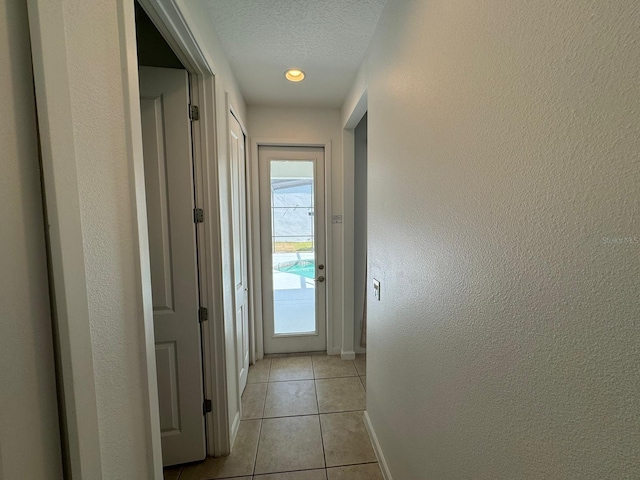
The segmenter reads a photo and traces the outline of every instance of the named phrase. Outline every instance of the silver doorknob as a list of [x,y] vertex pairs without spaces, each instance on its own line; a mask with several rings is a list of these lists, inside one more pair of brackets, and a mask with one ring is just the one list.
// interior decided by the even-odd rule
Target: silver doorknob
[[319,276],[317,280],[319,282],[324,282],[325,278],[324,276]]

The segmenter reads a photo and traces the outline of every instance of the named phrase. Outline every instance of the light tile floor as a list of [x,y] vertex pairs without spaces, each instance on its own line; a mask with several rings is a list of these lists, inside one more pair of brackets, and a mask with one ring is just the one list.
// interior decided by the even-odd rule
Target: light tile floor
[[354,361],[342,361],[339,356],[312,355],[308,356],[290,356],[265,359],[250,367],[247,386],[242,398],[243,417],[233,451],[228,457],[208,458],[204,462],[165,469],[165,480],[204,480],[221,479],[248,480],[383,480],[362,417],[366,402],[366,355],[358,355]]

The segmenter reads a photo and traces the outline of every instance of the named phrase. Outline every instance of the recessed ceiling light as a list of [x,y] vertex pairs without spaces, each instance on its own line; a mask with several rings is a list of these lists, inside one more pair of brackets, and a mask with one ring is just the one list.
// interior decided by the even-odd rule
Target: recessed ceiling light
[[305,73],[302,70],[298,69],[290,69],[285,72],[285,78],[290,81],[293,82],[298,82],[302,81],[305,77]]

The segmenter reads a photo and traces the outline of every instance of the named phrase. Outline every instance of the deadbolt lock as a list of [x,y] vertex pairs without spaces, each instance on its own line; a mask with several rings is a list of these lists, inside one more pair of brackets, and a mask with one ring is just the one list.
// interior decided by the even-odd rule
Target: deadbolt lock
[[320,264],[318,267],[319,270],[323,270],[325,268],[323,264]]

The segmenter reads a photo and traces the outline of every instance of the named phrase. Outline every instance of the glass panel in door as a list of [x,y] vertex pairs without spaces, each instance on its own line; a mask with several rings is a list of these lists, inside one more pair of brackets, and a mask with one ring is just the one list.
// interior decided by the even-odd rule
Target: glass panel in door
[[274,335],[316,334],[317,330],[315,285],[316,266],[315,223],[314,161],[306,161],[270,160],[271,229]]

